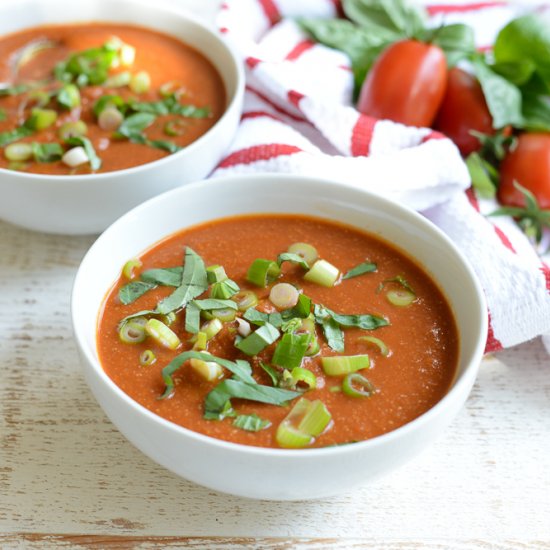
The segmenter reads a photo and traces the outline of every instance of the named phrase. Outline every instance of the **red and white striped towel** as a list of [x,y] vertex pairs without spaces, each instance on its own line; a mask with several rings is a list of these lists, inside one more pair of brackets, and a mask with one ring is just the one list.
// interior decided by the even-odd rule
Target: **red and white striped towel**
[[[353,79],[349,60],[345,54],[310,41],[293,20],[296,16],[333,17],[340,12],[339,0],[225,0],[217,19],[219,29],[242,55],[247,67],[247,88],[242,122],[229,153],[214,172],[213,177],[244,172],[275,172],[317,175],[369,189],[420,211],[446,232],[470,260],[482,283],[488,300],[490,328],[486,351],[496,351],[550,332],[550,269],[510,218],[486,218],[496,207],[495,202],[478,199],[471,189],[467,170],[454,143],[430,129],[409,127],[368,117],[355,110],[352,104]],[[427,5],[432,24],[464,22],[473,26],[479,48],[489,48],[499,29],[519,12],[505,1]]]

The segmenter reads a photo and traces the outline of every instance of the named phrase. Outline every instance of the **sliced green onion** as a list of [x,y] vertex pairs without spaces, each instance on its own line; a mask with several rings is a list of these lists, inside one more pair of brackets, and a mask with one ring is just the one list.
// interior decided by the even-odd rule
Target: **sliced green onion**
[[317,381],[316,377],[313,372],[307,369],[300,367],[296,367],[291,371],[291,375],[295,388],[298,384],[302,383],[306,385],[308,390],[315,389],[317,385]]
[[[212,381],[218,379],[223,376],[223,370],[222,366],[215,362],[205,361],[199,359],[191,358],[190,363],[191,367],[201,376],[207,381]],[[210,352],[204,352],[202,353],[210,355]]]
[[276,441],[281,447],[288,448],[303,448],[313,443],[314,439],[322,433],[331,422],[332,416],[325,406],[322,401],[318,400],[312,402],[302,397],[295,405],[279,426],[276,433]]
[[64,153],[61,159],[63,163],[73,168],[89,162],[90,160],[86,151],[83,146],[78,146],[70,149]]
[[223,322],[229,322],[234,320],[236,316],[236,310],[229,308],[223,308],[211,311],[212,317],[219,320]]
[[201,332],[204,332],[208,341],[215,337],[222,329],[224,327],[220,319],[215,318],[205,323],[201,328]]
[[29,168],[29,164],[24,162],[14,161],[10,161],[12,162],[9,162],[7,167],[9,170],[18,171],[25,171]]
[[31,143],[18,142],[9,144],[4,151],[4,155],[8,160],[13,161],[20,161],[18,162],[29,160],[33,155],[33,149]]
[[328,262],[322,259],[316,261],[308,272],[304,275],[304,279],[310,282],[321,285],[321,286],[330,287],[334,286],[340,275],[340,270]]
[[330,376],[340,376],[370,367],[370,360],[368,355],[356,355],[352,356],[338,356],[322,357],[321,362],[324,372]]
[[293,244],[289,246],[288,251],[290,253],[296,254],[305,260],[309,265],[313,265],[313,264],[318,258],[318,253],[315,247],[307,243],[298,242]]
[[205,332],[199,331],[196,336],[196,340],[193,347],[194,350],[205,350],[207,346],[207,337]]
[[149,91],[151,84],[150,74],[145,71],[140,71],[132,76],[129,85],[129,86],[133,93],[140,94]]
[[238,326],[237,331],[239,335],[244,337],[248,336],[251,332],[251,326],[249,322],[241,318],[237,317],[236,319]]
[[132,258],[125,263],[122,270],[122,274],[128,279],[131,280],[135,278],[135,270],[140,268],[142,266],[142,262],[137,258]]
[[400,307],[404,307],[408,306],[414,302],[416,298],[415,294],[409,290],[404,288],[402,289],[396,289],[390,290],[386,293],[386,297],[389,302],[393,305]]
[[124,119],[123,115],[117,108],[113,106],[109,106],[104,109],[99,113],[98,120],[98,124],[101,129],[108,131],[112,131],[117,130],[122,123]]
[[135,48],[127,44],[123,44],[120,48],[119,52],[119,56],[120,64],[125,67],[129,67],[134,63],[136,51]]
[[238,285],[234,281],[230,279],[226,279],[226,280],[219,282],[213,284],[210,291],[210,297],[214,299],[218,299],[225,300],[230,298],[236,294],[240,289]]
[[47,105],[50,101],[51,97],[50,93],[43,90],[33,90],[28,95],[28,100],[33,104],[38,107],[43,107]]
[[180,119],[175,120],[167,121],[164,127],[164,133],[169,136],[173,137],[182,135],[185,133],[187,126],[187,121]]
[[170,326],[176,319],[176,313],[172,311],[164,315],[159,316],[161,320],[165,325]]
[[270,301],[279,309],[287,309],[293,307],[297,304],[299,296],[299,291],[292,285],[288,283],[279,283],[274,285],[271,289],[269,296]]
[[319,341],[317,337],[314,318],[310,316],[304,319],[301,319],[301,323],[299,328],[297,329],[296,333],[301,334],[309,334],[309,343],[305,353],[306,356],[312,356],[317,354],[320,350],[320,346]]
[[363,376],[357,373],[351,373],[346,375],[342,383],[342,389],[345,394],[352,397],[371,397],[375,392],[375,388],[369,380]]
[[213,265],[206,268],[207,278],[208,283],[211,284],[218,283],[226,280],[228,277],[223,266],[217,265]]
[[237,293],[230,298],[236,303],[239,311],[245,311],[250,308],[254,308],[258,303],[258,299],[255,293],[251,291],[245,290]]
[[151,365],[156,362],[156,356],[150,349],[143,351],[140,355],[140,364],[143,366],[147,366]]
[[167,98],[174,95],[179,95],[183,90],[183,86],[179,83],[175,81],[170,81],[160,85],[159,92],[162,97]]
[[57,94],[57,100],[60,105],[70,110],[80,105],[81,103],[81,99],[80,92],[77,86],[73,84],[66,84],[61,88]]
[[235,344],[237,348],[246,354],[252,356],[256,355],[279,338],[280,334],[276,328],[267,322],[266,324],[255,331]]
[[177,335],[167,326],[159,320],[154,318],[148,320],[145,326],[145,332],[161,345],[164,347],[174,350],[180,346],[181,342]]
[[147,321],[143,318],[134,318],[122,324],[119,329],[119,337],[122,342],[128,344],[135,344],[143,342],[146,338],[145,325]]
[[264,259],[256,259],[254,261],[249,269],[246,277],[249,282],[261,287],[265,287],[276,279],[280,274],[281,270],[276,262]]
[[26,121],[25,125],[33,130],[43,130],[49,127],[55,123],[57,119],[57,114],[55,110],[49,109],[34,108],[32,109],[30,118]]
[[79,120],[77,121],[64,123],[58,130],[58,136],[64,141],[72,137],[80,137],[86,135],[88,130],[87,125],[83,121]]
[[300,366],[310,341],[310,336],[307,334],[299,334],[285,333],[276,346],[272,360],[272,363],[280,367],[291,369]]
[[364,341],[368,342],[372,344],[378,348],[382,356],[387,357],[389,354],[389,349],[385,343],[380,339],[376,337],[372,336],[363,336],[358,338],[359,341]]
[[129,85],[131,78],[131,74],[129,71],[125,71],[109,76],[102,85],[108,88],[114,88],[121,87]]

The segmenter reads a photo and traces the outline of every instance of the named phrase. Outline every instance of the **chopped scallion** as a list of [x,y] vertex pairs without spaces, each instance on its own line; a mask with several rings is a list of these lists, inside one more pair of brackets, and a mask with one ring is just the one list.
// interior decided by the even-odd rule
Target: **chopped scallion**
[[245,354],[252,356],[256,355],[279,338],[280,334],[278,330],[272,325],[267,323],[234,345]]
[[316,261],[308,272],[304,276],[304,280],[327,287],[332,287],[337,281],[340,275],[340,270],[325,260],[320,259]]
[[140,268],[142,265],[142,261],[137,258],[133,258],[128,260],[123,267],[122,273],[126,279],[133,280],[135,277],[135,270]]
[[272,363],[276,365],[290,370],[301,365],[303,359],[306,351],[309,344],[310,338],[309,334],[299,334],[285,333],[276,346],[272,360]]
[[271,288],[269,296],[270,301],[279,309],[286,309],[294,307],[297,304],[299,296],[299,291],[292,285],[288,283],[278,283]]
[[369,397],[373,395],[376,390],[370,381],[363,376],[357,373],[348,373],[345,377],[342,383],[342,391],[347,395],[353,397]]
[[223,266],[219,265],[213,265],[206,268],[207,278],[209,284],[213,284],[225,281],[228,277]]
[[311,444],[330,424],[332,417],[325,405],[320,400],[310,401],[302,397],[294,406],[290,412],[281,423],[277,429],[276,440],[279,446],[286,448],[302,448]]
[[293,378],[294,387],[298,387],[300,383],[301,384],[305,384],[308,390],[316,389],[317,384],[317,380],[314,374],[310,370],[300,367],[296,367],[292,369],[291,374],[292,380]]
[[156,362],[156,356],[151,350],[147,349],[140,354],[140,364],[143,366],[147,366],[151,365]]
[[180,346],[181,342],[177,335],[167,326],[159,320],[153,318],[148,320],[145,326],[145,332],[161,345],[169,349],[174,350]]
[[386,357],[389,355],[390,351],[386,344],[380,339],[376,337],[372,336],[362,336],[357,339],[360,341],[365,341],[370,343],[377,347],[380,352],[382,356]]
[[245,311],[250,308],[254,308],[258,303],[258,299],[255,293],[247,290],[243,290],[232,296],[231,298],[237,305],[239,311]]
[[254,261],[249,269],[246,277],[248,281],[260,287],[265,287],[279,277],[281,271],[279,266],[276,262],[264,259],[256,259]]
[[315,247],[307,243],[298,242],[293,244],[288,247],[288,252],[300,256],[307,264],[311,266],[318,258],[318,253]]
[[146,338],[145,325],[147,321],[143,318],[135,318],[126,322],[122,323],[119,329],[119,337],[122,342],[128,344],[135,344],[143,342]]
[[356,355],[352,356],[338,356],[322,357],[320,362],[325,373],[330,376],[340,376],[370,367],[370,360],[368,355]]

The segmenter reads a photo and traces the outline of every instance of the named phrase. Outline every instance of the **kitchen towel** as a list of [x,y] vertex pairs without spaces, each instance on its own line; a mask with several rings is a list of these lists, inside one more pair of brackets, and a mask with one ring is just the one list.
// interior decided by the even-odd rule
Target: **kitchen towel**
[[[368,189],[419,211],[437,225],[450,237],[471,263],[483,286],[488,301],[489,331],[486,352],[498,351],[550,332],[550,259],[540,255],[511,218],[486,216],[497,208],[495,201],[478,198],[471,188],[468,172],[457,149],[449,139],[429,128],[415,128],[362,115],[352,106],[353,77],[347,55],[312,41],[294,20],[298,17],[334,17],[342,14],[339,0],[227,0],[222,4],[217,20],[218,28],[241,55],[246,66],[247,83],[242,121],[230,150],[211,177],[240,173],[271,172],[319,176]],[[489,48],[499,29],[526,8],[499,1],[426,5],[431,26],[461,22],[469,24],[474,30],[479,49]],[[545,344],[550,353],[550,337],[544,337]]]

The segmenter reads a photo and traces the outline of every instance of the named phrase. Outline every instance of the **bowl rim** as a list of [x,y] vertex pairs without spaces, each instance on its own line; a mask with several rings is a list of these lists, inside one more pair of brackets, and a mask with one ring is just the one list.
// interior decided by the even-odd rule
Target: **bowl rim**
[[[82,259],[73,283],[70,304],[73,333],[78,348],[88,364],[104,385],[105,389],[113,393],[135,412],[177,435],[191,438],[197,444],[211,445],[227,452],[243,453],[249,456],[270,457],[279,459],[306,460],[338,454],[344,455],[379,447],[419,429],[450,406],[461,395],[467,395],[477,375],[485,347],[488,328],[487,306],[484,292],[475,272],[465,256],[442,230],[426,218],[409,208],[365,189],[320,177],[285,174],[240,174],[199,181],[167,191],[142,203],[123,215],[104,231],[92,245]],[[424,230],[431,232],[445,244],[460,261],[468,275],[477,299],[478,315],[481,329],[475,345],[469,352],[469,360],[463,372],[455,376],[446,394],[432,407],[411,421],[393,430],[369,439],[347,444],[326,447],[299,449],[284,449],[246,445],[215,438],[176,424],[154,413],[127,395],[104,371],[99,360],[89,352],[77,319],[75,303],[82,275],[82,268],[86,266],[87,259],[109,238],[111,232],[145,210],[155,207],[156,203],[166,201],[173,195],[200,192],[214,183],[227,185],[240,180],[257,183],[258,187],[284,181],[300,180],[300,184],[315,185],[321,188],[343,188],[362,194],[370,200],[378,201],[384,209],[394,209]],[[160,241],[162,237],[140,250],[147,250]],[[436,278],[437,283],[445,296],[445,290]],[[99,306],[96,313],[95,326],[100,312]]]
[[[244,67],[240,57],[231,42],[223,39],[223,35],[205,21],[175,4],[165,4],[155,5],[139,0],[133,0],[150,11],[153,16],[160,12],[171,15],[194,25],[199,28],[201,33],[208,36],[222,46],[229,55],[233,63],[232,68],[235,78],[235,91],[230,94],[225,81],[223,82],[227,96],[227,103],[221,117],[207,131],[181,150],[162,158],[140,165],[122,169],[90,174],[66,175],[45,174],[22,172],[0,167],[0,176],[7,175],[14,178],[38,182],[53,182],[65,184],[72,184],[79,182],[108,179],[119,175],[133,177],[137,172],[150,170],[178,159],[185,155],[193,155],[196,148],[201,146],[221,124],[231,116],[231,112],[239,106],[244,95],[245,83]],[[61,24],[96,23],[103,23],[117,22],[112,20],[105,14],[94,20],[76,19],[71,22],[59,23],[50,21],[22,27],[13,33],[36,27]],[[181,37],[175,38],[195,49],[211,63],[221,77],[220,70],[210,58],[207,52],[189,44]],[[19,6],[19,0],[14,0],[10,2],[0,3],[0,15],[14,6]],[[131,25],[140,26],[146,29],[157,30],[153,27],[145,24],[127,23]],[[128,0],[108,0],[113,3],[128,4]]]

